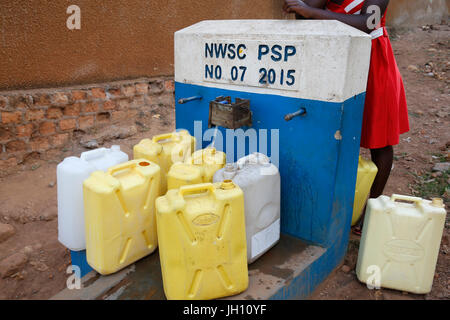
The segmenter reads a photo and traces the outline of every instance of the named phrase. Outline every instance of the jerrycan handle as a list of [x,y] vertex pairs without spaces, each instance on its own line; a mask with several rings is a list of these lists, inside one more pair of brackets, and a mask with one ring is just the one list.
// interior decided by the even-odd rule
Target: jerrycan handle
[[99,158],[103,157],[106,153],[107,149],[105,148],[99,148],[94,150],[88,151],[81,153],[80,158],[83,160],[88,161]]
[[138,162],[136,161],[132,161],[126,162],[110,168],[108,170],[108,174],[113,175],[118,172],[121,171],[128,169],[133,169],[138,166],[144,166],[142,167],[149,166],[150,164],[150,162],[143,160]]
[[413,202],[417,206],[423,203],[423,199],[418,197],[407,196],[395,194],[394,193],[391,197],[391,201],[395,202],[395,201],[399,200]]
[[178,140],[177,137],[176,133],[166,133],[168,134],[163,134],[154,136],[152,139],[153,142],[157,143],[159,141],[167,139]]
[[205,191],[207,190],[213,193],[215,192],[215,188],[213,184],[211,183],[204,183],[202,184],[192,185],[188,185],[180,187],[179,192],[180,195],[183,196],[187,193],[195,194],[196,193],[202,193],[199,191]]

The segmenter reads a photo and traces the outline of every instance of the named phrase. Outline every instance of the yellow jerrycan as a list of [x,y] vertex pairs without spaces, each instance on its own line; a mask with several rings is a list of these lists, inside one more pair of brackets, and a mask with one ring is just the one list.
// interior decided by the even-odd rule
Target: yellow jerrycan
[[353,226],[357,223],[364,209],[365,203],[369,196],[371,188],[378,170],[375,164],[371,161],[359,156],[359,159],[355,192],[352,220],[351,225]]
[[203,183],[212,182],[212,178],[216,171],[224,167],[226,160],[226,155],[224,152],[218,151],[214,148],[205,148],[205,149],[194,152],[191,157],[187,158],[184,163],[177,163],[172,165],[167,175],[167,181],[168,189],[177,189],[184,185]]
[[95,171],[83,184],[83,191],[85,214],[86,246],[87,263],[99,273],[104,275],[113,273],[153,252],[157,246],[155,201],[159,193],[160,169],[158,165],[144,159],[137,159],[111,167],[107,172]]
[[237,294],[247,289],[248,285],[247,253],[245,228],[244,199],[242,190],[230,180],[215,184],[209,183],[183,186],[179,189],[169,190],[165,196],[159,197],[156,201],[159,251],[164,288],[167,299],[185,300],[213,299]]
[[400,290],[420,294],[424,294],[431,291],[441,240],[446,218],[446,212],[442,199],[425,200],[417,197],[403,196],[395,194],[391,197],[383,196],[368,200],[363,229],[359,250],[356,273],[359,280],[373,287],[381,287]]
[[133,147],[134,159],[142,158],[146,159],[159,165],[161,169],[160,195],[166,194],[167,189],[167,181],[166,176],[173,163],[182,162],[190,156],[195,149],[196,141],[194,137],[190,135],[188,131],[184,130],[155,136],[151,139],[143,139],[138,144]]

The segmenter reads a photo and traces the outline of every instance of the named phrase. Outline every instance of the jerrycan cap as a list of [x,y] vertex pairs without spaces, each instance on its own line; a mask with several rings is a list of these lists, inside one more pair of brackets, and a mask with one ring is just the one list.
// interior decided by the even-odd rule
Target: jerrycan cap
[[440,208],[445,208],[444,203],[442,198],[433,198],[431,204],[432,206]]
[[225,167],[224,168],[223,175],[226,181],[227,180],[231,180],[236,175],[237,167],[235,163],[226,163]]
[[229,190],[235,188],[235,184],[232,181],[232,180],[227,179],[223,181],[220,187],[221,189],[225,190]]

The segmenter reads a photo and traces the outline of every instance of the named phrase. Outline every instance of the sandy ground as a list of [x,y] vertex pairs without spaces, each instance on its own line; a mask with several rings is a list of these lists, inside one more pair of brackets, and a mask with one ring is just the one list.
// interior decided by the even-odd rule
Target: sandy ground
[[[432,28],[417,28],[407,32],[392,34],[394,51],[405,83],[409,109],[411,131],[402,136],[400,145],[395,148],[395,161],[393,171],[385,191],[388,196],[394,193],[421,195],[422,191],[432,196],[435,191],[426,189],[432,179],[431,170],[435,162],[448,161],[450,142],[449,118],[450,106],[448,71],[450,67],[449,54],[450,27],[446,25],[439,25]],[[56,165],[64,156],[78,155],[84,150],[77,141],[57,158],[48,162],[36,161],[27,165],[27,170],[0,179],[0,222],[12,225],[16,234],[0,244],[0,261],[17,252],[24,252],[28,261],[12,276],[0,279],[0,299],[47,299],[66,287],[67,276],[65,271],[70,262],[70,253],[57,241]],[[337,269],[312,295],[312,299],[448,299],[450,286],[449,277],[448,237],[449,231],[447,223],[443,238],[432,292],[427,295],[414,295],[391,290],[370,290],[356,279],[354,271],[359,243],[359,239],[351,236],[348,253],[344,263],[346,267]],[[143,110],[137,123],[121,123],[123,129],[134,125],[138,132],[129,138],[107,141],[104,146],[119,144],[131,157],[133,145],[143,138],[174,130],[174,109],[156,107]],[[446,201],[450,200],[447,192]],[[443,183],[449,184],[448,180]]]

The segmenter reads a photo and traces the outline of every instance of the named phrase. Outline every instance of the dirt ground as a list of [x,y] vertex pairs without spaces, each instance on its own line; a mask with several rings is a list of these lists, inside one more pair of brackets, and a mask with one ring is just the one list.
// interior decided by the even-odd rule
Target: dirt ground
[[[435,163],[449,161],[450,133],[449,127],[450,97],[448,74],[449,67],[450,28],[447,24],[423,27],[404,32],[391,33],[396,58],[405,83],[410,119],[411,131],[402,135],[400,145],[395,148],[394,168],[385,191],[386,196],[396,193],[430,197],[435,196],[444,197],[448,208],[450,204],[450,187],[449,172],[431,173]],[[48,162],[38,161],[27,164],[27,170],[0,179],[0,222],[12,225],[16,233],[4,242],[0,242],[0,261],[18,252],[23,252],[27,260],[16,273],[0,280],[0,299],[47,299],[65,288],[68,275],[64,272],[70,264],[70,253],[57,240],[56,166],[65,156],[78,155],[84,150],[76,140],[60,157]],[[370,290],[356,279],[354,270],[359,242],[357,237],[351,236],[348,253],[345,259],[345,267],[339,268],[320,285],[310,298],[315,299],[448,299],[450,286],[449,249],[449,223],[447,218],[432,293],[425,295],[414,295],[386,289]],[[141,111],[139,120],[135,123],[121,123],[122,128],[136,127],[137,133],[127,138],[107,141],[104,145],[120,144],[123,150],[131,156],[132,146],[143,138],[174,130],[174,109],[156,107]]]

